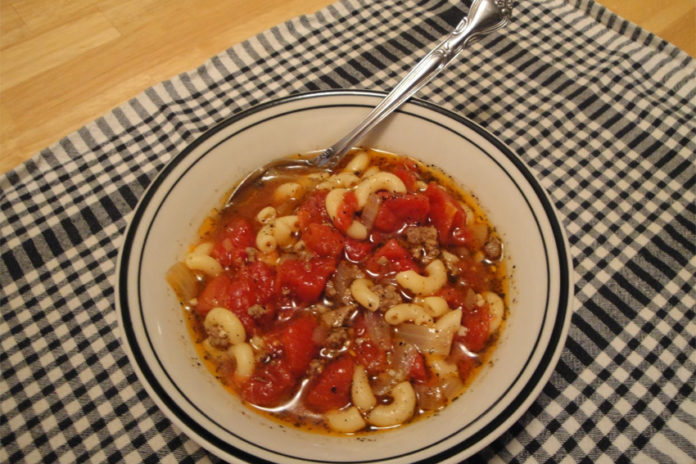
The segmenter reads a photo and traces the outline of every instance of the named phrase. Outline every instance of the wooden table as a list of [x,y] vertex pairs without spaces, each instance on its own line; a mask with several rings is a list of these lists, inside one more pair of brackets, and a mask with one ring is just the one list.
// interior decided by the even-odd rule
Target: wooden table
[[[196,66],[215,54],[259,32],[299,14],[311,13],[328,5],[335,0],[0,0],[0,173],[13,168],[40,150],[155,84]],[[652,0],[600,0],[611,10],[677,45],[692,56],[696,56],[696,0],[672,0],[668,2],[656,2]]]

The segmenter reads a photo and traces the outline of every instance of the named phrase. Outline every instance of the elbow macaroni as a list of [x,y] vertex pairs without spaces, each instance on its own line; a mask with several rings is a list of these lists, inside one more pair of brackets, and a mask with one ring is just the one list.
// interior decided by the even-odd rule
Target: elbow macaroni
[[360,182],[356,188],[355,191],[359,209],[362,209],[365,205],[370,194],[374,193],[381,190],[385,190],[394,193],[406,193],[406,187],[399,177],[391,173],[380,171],[371,175]]
[[213,244],[209,242],[204,242],[199,245],[192,251],[187,254],[184,261],[187,267],[192,270],[200,271],[211,276],[216,276],[221,273],[223,269],[219,262],[209,255],[213,248]]
[[325,418],[328,425],[331,429],[338,432],[349,433],[355,432],[363,428],[367,425],[360,412],[354,405],[344,410],[333,410],[326,413]]
[[351,388],[351,398],[354,405],[361,411],[368,411],[375,407],[377,401],[372,391],[366,371],[362,366],[358,365],[354,370]]
[[425,309],[429,315],[436,318],[441,316],[449,311],[449,307],[446,301],[443,297],[437,296],[430,296],[423,298],[416,298],[416,303],[421,304]]
[[491,317],[489,324],[489,331],[491,334],[497,331],[502,321],[504,314],[504,303],[501,297],[495,293],[488,291],[483,293],[483,299],[487,302],[489,306],[489,310]]
[[370,289],[371,283],[368,279],[361,278],[353,281],[350,287],[350,290],[353,297],[359,304],[371,311],[375,311],[379,308],[380,300],[379,296]]
[[295,182],[288,182],[278,186],[274,192],[274,199],[276,203],[281,203],[285,202],[289,200],[296,199],[301,193],[303,189],[301,185]]
[[293,243],[293,234],[299,230],[298,216],[294,215],[278,217],[274,222],[275,227],[273,233],[277,246],[286,247]]
[[225,308],[219,307],[215,307],[209,311],[204,320],[204,327],[207,333],[213,333],[221,330],[225,335],[227,340],[230,345],[234,345],[243,342],[247,336],[243,325],[237,316],[231,311]]
[[450,311],[439,318],[435,323],[435,327],[439,332],[444,333],[451,333],[452,336],[458,331],[461,326],[462,312],[461,308],[459,309]]
[[355,174],[348,172],[343,172],[328,177],[328,178],[317,185],[317,189],[349,188],[357,184],[360,180]]
[[355,174],[353,175],[358,175],[366,170],[369,165],[370,161],[367,153],[363,152],[359,152],[353,156],[344,169],[345,172],[349,172]]
[[277,213],[275,208],[271,206],[267,206],[259,211],[256,216],[257,221],[263,224],[269,224],[275,220]]
[[250,344],[242,342],[234,345],[228,348],[227,353],[230,357],[234,359],[236,363],[235,376],[238,381],[242,381],[250,377],[254,370],[255,364],[253,350]]
[[396,280],[399,285],[405,289],[419,296],[433,295],[444,286],[447,280],[447,272],[443,263],[438,258],[429,264],[425,269],[427,276],[423,276],[412,270],[403,271],[396,274]]
[[[333,223],[335,221],[340,207],[343,201],[344,195],[347,191],[345,188],[334,188],[326,195],[325,206],[328,214]],[[366,227],[361,223],[354,219],[346,231],[346,235],[354,239],[361,240],[365,239],[368,234]]]
[[272,252],[279,247],[287,247],[293,244],[294,240],[294,233],[299,230],[298,217],[294,215],[279,217],[263,226],[257,234],[255,242],[257,247],[261,252],[266,253]]
[[362,240],[368,237],[368,233],[367,229],[363,224],[356,220],[353,221],[347,230],[346,233],[349,237],[358,240]]
[[384,315],[384,318],[386,322],[392,325],[397,325],[406,321],[412,321],[419,325],[433,325],[433,319],[422,306],[411,303],[402,303],[391,307]]
[[391,391],[391,395],[393,399],[392,403],[385,405],[378,405],[368,414],[367,421],[371,424],[380,427],[387,427],[401,424],[410,419],[415,410],[416,402],[416,397],[414,389],[407,380],[396,385]]
[[274,235],[274,227],[273,223],[264,225],[257,234],[255,242],[256,242],[256,246],[261,252],[266,253],[274,251],[277,247],[277,242]]

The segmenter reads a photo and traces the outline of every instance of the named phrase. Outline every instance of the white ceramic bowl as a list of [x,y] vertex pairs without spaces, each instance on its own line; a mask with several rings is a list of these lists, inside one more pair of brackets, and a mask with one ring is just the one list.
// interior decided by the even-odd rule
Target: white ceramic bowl
[[458,461],[478,451],[508,429],[529,407],[549,378],[564,345],[572,309],[572,270],[566,239],[555,211],[545,192],[518,157],[483,129],[464,119],[432,105],[416,101],[404,106],[363,144],[439,165],[466,189],[475,194],[504,241],[513,281],[509,319],[490,364],[486,366],[463,396],[436,415],[392,431],[361,438],[322,436],[278,425],[249,410],[224,389],[198,361],[178,303],[164,279],[167,268],[182,258],[186,248],[195,238],[198,226],[239,178],[252,169],[281,156],[317,150],[331,145],[363,117],[384,95],[359,91],[330,91],[295,96],[268,103],[231,118],[195,141],[165,167],[144,194],[134,213],[118,259],[117,302],[124,346],[138,377],[155,402],[180,429],[210,451],[227,461],[314,462],[377,462]]

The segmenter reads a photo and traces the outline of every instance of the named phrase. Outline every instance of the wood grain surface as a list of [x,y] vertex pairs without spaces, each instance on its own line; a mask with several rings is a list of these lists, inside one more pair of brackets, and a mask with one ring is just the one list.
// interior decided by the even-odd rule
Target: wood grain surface
[[[335,0],[0,0],[0,173],[11,169],[49,145],[155,84],[197,66],[212,56],[255,34],[295,16],[314,12],[330,4]],[[600,0],[602,4],[621,16],[673,43],[692,56],[696,56],[696,0]]]

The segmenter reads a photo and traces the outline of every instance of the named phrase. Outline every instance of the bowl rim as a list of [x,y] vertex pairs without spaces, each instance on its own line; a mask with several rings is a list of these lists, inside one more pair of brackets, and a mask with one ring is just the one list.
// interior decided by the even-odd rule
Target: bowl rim
[[[238,113],[213,126],[192,141],[163,167],[143,193],[134,210],[124,235],[117,260],[115,291],[120,334],[131,365],[148,393],[165,415],[198,443],[215,454],[219,453],[252,462],[269,462],[228,443],[204,428],[179,407],[146,364],[132,328],[127,285],[130,253],[133,242],[145,209],[170,173],[193,152],[212,137],[230,126],[255,114],[286,104],[328,97],[364,97],[383,98],[387,93],[377,91],[340,89],[299,93],[268,101]],[[506,158],[525,179],[542,207],[551,229],[558,258],[559,280],[558,307],[548,343],[538,364],[512,401],[487,424],[456,444],[439,453],[428,456],[425,461],[451,458],[467,451],[476,452],[491,442],[522,416],[547,383],[564,348],[573,308],[572,264],[566,235],[557,213],[546,192],[526,165],[516,154],[496,137],[469,119],[429,102],[412,97],[408,103],[439,114],[474,131],[503,154]],[[371,105],[359,103],[315,105],[311,108],[334,107],[367,107]],[[445,125],[435,122],[446,129],[454,131]],[[403,108],[396,111],[408,113],[407,109]],[[263,123],[264,118],[251,125]],[[234,133],[224,138],[234,137]]]

